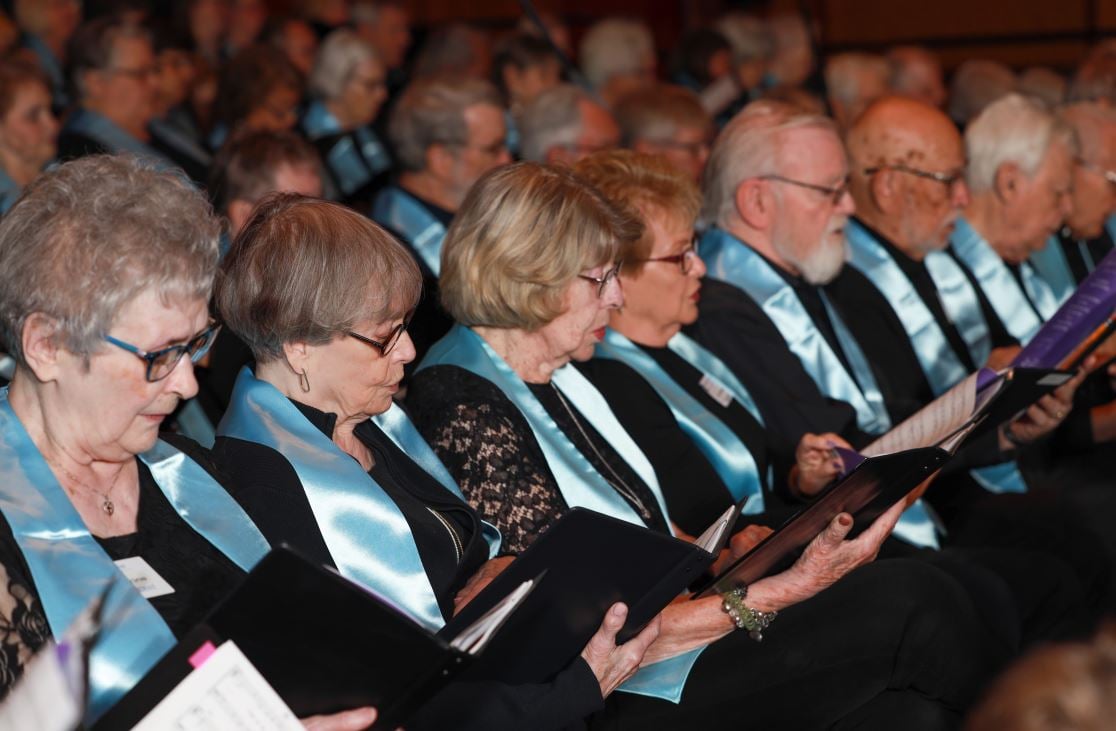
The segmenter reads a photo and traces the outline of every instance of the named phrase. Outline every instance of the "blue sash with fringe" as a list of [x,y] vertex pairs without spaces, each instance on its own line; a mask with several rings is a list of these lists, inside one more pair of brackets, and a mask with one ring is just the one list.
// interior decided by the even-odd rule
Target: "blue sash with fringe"
[[[301,414],[291,401],[271,384],[256,378],[246,366],[237,378],[228,409],[217,430],[217,434],[267,446],[283,455],[298,475],[328,549],[341,574],[393,600],[432,632],[444,626],[444,619],[419,554],[409,524],[392,499],[359,464]],[[492,531],[485,530],[485,540],[498,540]],[[455,484],[450,491],[462,498]]]
[[[563,433],[523,381],[478,334],[458,324],[429,350],[418,370],[440,365],[456,365],[488,380],[500,389],[522,412],[541,448],[565,501],[571,507],[584,507],[639,525],[646,523],[611,486]],[[669,520],[669,514],[650,463],[619,424],[599,392],[572,366],[567,365],[554,373],[553,382],[573,405],[621,455],[642,478],[650,472],[649,484],[663,514]],[[641,669],[619,688],[623,691],[665,699],[676,703],[680,700],[685,682],[703,647]]]
[[[161,656],[175,645],[176,639],[153,606],[132,586],[92,536],[13,410],[5,387],[0,394],[0,508],[27,563],[53,635],[62,634],[89,603],[107,590],[101,633],[91,653],[89,667],[90,692],[85,716],[87,724],[97,719],[139,681]],[[141,457],[161,490],[185,522],[246,572],[270,549],[264,537],[229,494],[203,468],[169,444],[161,441]]]

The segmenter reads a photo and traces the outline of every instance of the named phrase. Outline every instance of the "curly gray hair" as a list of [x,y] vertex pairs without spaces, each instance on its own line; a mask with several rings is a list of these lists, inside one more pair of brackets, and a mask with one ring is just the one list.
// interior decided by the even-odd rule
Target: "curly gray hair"
[[57,320],[59,344],[74,353],[88,356],[98,349],[123,306],[145,291],[155,290],[163,300],[209,298],[217,265],[219,225],[206,198],[178,173],[161,171],[132,156],[99,156],[84,157],[44,174],[28,186],[19,201],[0,222],[0,345],[21,364],[25,364],[21,344],[23,327],[30,314],[41,313]]

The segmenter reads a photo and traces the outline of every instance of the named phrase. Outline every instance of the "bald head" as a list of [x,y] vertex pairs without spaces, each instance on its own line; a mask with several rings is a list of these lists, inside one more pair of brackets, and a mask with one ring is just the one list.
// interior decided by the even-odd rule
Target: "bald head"
[[967,205],[968,194],[963,181],[964,151],[961,137],[948,116],[933,106],[906,97],[885,97],[870,105],[849,131],[847,137],[851,168],[850,189],[857,204],[858,216],[913,258],[920,260],[930,251],[944,248],[960,209]]

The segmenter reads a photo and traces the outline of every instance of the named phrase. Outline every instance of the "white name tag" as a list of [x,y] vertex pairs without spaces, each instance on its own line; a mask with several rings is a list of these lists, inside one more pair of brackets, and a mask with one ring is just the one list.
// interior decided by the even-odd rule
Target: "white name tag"
[[699,382],[704,391],[721,406],[726,408],[732,403],[733,399],[731,391],[715,378],[705,373]]
[[145,598],[149,599],[174,593],[174,588],[162,577],[141,557],[137,556],[119,560],[114,562],[121,571],[129,580],[137,591]]

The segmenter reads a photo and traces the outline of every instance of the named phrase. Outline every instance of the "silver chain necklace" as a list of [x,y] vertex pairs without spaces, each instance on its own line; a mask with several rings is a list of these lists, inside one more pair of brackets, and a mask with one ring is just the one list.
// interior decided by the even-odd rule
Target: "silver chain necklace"
[[[102,500],[101,507],[106,514],[111,517],[115,511],[115,506],[110,494],[115,487],[124,469],[122,467],[113,479],[107,491],[103,492],[94,488],[83,482],[63,466],[50,458],[46,458],[47,462],[57,468],[73,483],[83,488],[100,496]],[[63,485],[66,490],[72,497],[76,497],[76,493],[72,490]]]
[[610,480],[607,476],[601,475],[613,488],[635,506],[643,519],[649,521],[653,518],[650,511],[636,493],[623,480],[597,449],[557,386],[551,380],[550,384],[562,405],[584,440],[598,459],[605,467],[615,480]]

